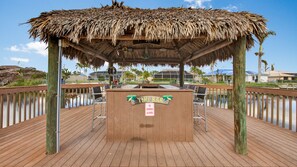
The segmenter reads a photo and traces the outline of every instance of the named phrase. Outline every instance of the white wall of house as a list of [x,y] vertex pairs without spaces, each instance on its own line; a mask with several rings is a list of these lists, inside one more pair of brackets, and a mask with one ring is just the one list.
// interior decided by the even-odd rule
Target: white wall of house
[[69,77],[66,81],[70,82],[83,81],[87,81],[88,77],[87,79],[87,76],[75,75],[71,75],[70,78]]
[[[246,82],[253,82],[251,83],[255,82],[255,81],[257,77],[257,75],[246,75]],[[204,76],[213,82],[217,82],[217,79],[215,75],[213,76]],[[268,82],[268,76],[266,75],[262,75],[261,78],[261,82]],[[225,76],[224,82],[228,82],[229,81],[225,78],[229,78],[233,76],[229,76],[225,75],[224,78]],[[232,83],[232,78],[231,81]]]
[[266,75],[261,75],[261,82],[268,82],[268,76]]
[[255,82],[256,77],[252,75],[246,75],[246,77],[245,81],[248,82]]

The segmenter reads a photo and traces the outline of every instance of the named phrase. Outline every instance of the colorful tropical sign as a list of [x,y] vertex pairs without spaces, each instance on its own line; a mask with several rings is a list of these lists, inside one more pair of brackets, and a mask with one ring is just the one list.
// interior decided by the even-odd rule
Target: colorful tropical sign
[[168,105],[171,100],[173,99],[172,95],[164,95],[163,97],[155,96],[140,96],[132,95],[128,95],[127,97],[127,101],[131,102],[131,104],[136,105],[136,104],[147,103],[155,103],[164,104]]

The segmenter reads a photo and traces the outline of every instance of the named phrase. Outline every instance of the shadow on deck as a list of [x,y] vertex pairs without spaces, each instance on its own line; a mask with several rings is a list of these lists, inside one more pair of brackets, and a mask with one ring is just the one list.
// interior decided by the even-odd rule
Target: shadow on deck
[[247,156],[241,156],[236,154],[233,149],[233,111],[214,108],[208,108],[209,124],[209,130],[206,134],[203,129],[203,125],[195,125],[194,138],[194,142],[152,142],[140,141],[118,142],[106,142],[106,127],[104,121],[100,124],[91,133],[91,107],[81,107],[68,110],[63,110],[61,116],[61,153],[47,156],[45,154],[45,115],[4,129],[0,129],[0,166],[106,166],[296,166],[297,162],[297,134],[288,130],[282,129],[253,118],[247,118],[248,134],[248,146],[249,152]]

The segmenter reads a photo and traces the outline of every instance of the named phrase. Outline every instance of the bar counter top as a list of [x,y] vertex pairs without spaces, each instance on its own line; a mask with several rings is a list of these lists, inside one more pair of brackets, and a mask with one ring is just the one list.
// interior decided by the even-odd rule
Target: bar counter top
[[159,88],[154,88],[156,87],[150,88],[139,88],[139,85],[125,85],[120,88],[107,89],[106,91],[109,92],[131,92],[129,91],[138,92],[161,92],[159,91],[166,92],[191,92],[194,90],[188,89],[182,89],[178,87],[170,85],[159,85],[158,84]]

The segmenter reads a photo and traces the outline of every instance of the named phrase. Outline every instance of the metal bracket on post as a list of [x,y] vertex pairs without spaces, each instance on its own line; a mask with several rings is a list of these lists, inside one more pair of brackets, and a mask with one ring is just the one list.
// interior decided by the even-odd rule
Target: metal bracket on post
[[61,81],[62,77],[61,73],[62,69],[62,41],[60,38],[58,43],[59,47],[59,51],[58,66],[58,78],[57,95],[57,111],[56,128],[56,151],[57,153],[60,152],[60,118],[61,102]]

